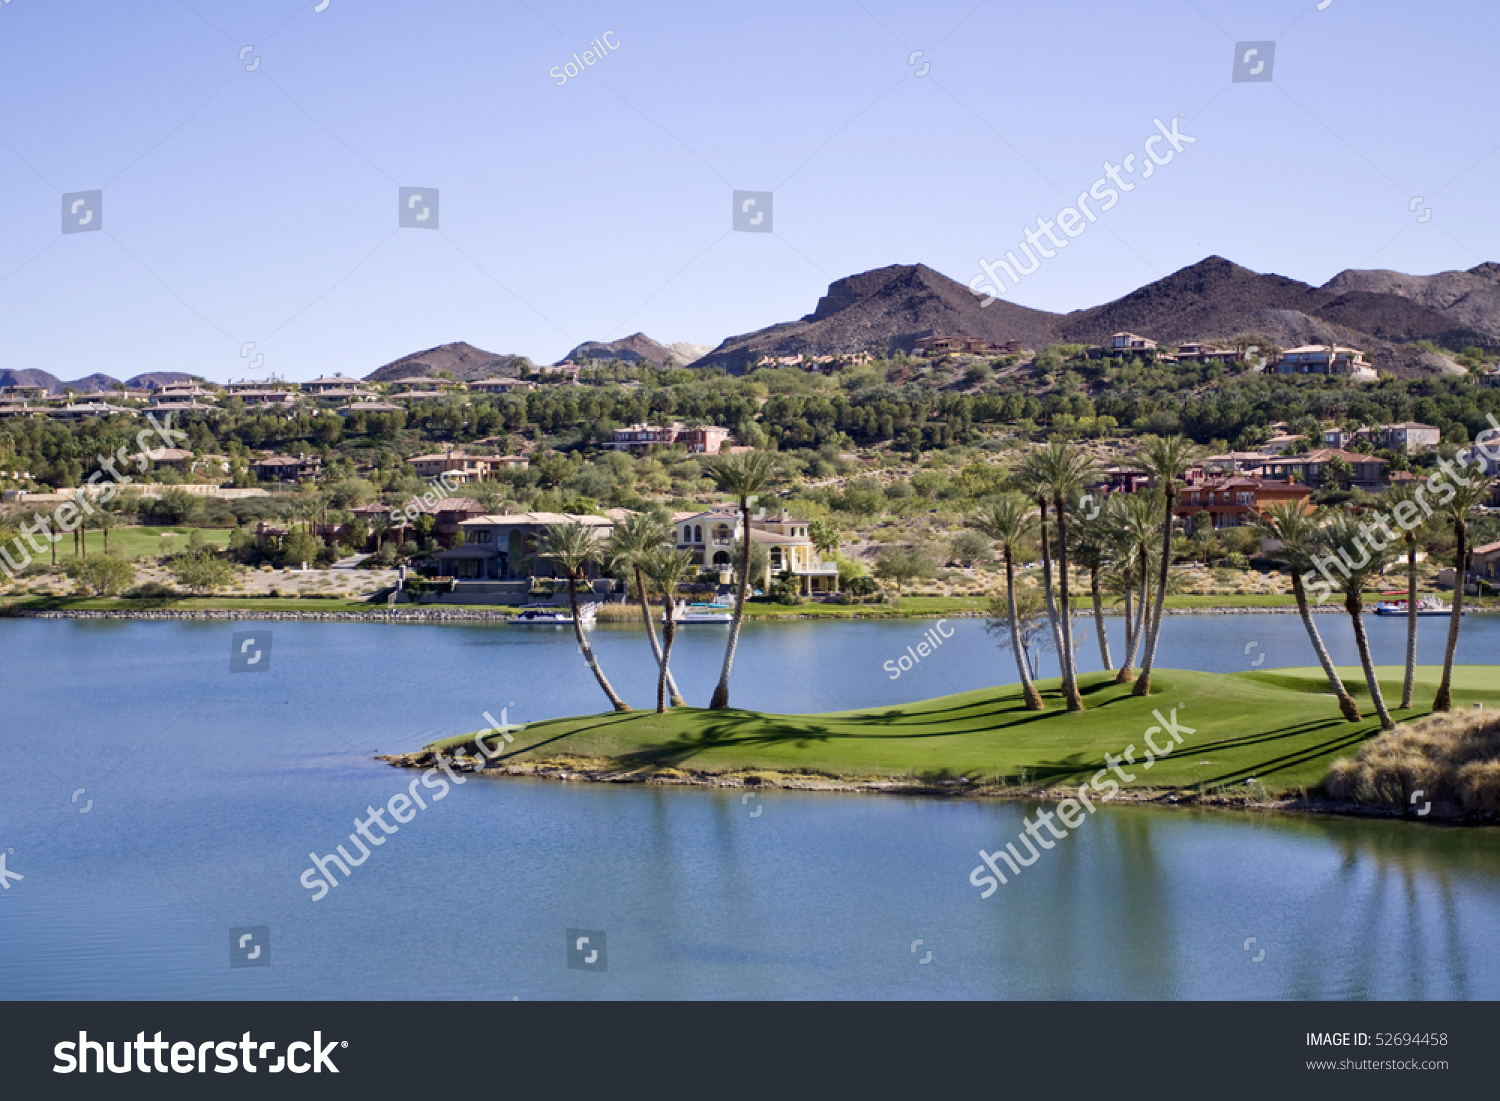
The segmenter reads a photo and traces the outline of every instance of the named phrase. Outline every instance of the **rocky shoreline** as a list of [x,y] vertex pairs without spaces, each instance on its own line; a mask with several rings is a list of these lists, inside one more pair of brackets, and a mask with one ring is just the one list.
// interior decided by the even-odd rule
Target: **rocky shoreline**
[[[627,769],[608,761],[568,758],[500,763],[484,761],[469,747],[471,755],[446,758],[447,768],[470,775],[582,783],[625,784],[672,787],[704,787],[745,791],[780,790],[1024,801],[1057,801],[1074,796],[1072,789],[1016,787],[977,783],[961,778],[935,782],[886,778],[859,779],[812,773],[784,773],[766,770],[715,772],[671,768],[651,770]],[[1434,807],[1424,819],[1409,809],[1375,807],[1303,794],[1279,797],[1251,788],[1242,792],[1220,789],[1204,793],[1175,789],[1148,789],[1121,792],[1112,802],[1122,805],[1189,807],[1347,817],[1376,818],[1449,825],[1494,825],[1500,818],[1494,814],[1468,815],[1455,806]],[[373,758],[399,768],[431,769],[444,764],[434,751],[424,750],[413,753],[380,755]]]

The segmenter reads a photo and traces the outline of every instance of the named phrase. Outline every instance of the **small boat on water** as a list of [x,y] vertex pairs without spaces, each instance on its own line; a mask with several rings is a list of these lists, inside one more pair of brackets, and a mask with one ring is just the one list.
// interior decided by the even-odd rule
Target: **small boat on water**
[[[1420,617],[1451,616],[1451,606],[1444,604],[1437,596],[1423,596],[1418,599],[1416,615]],[[1405,617],[1408,613],[1408,603],[1406,599],[1382,601],[1375,607],[1374,614],[1380,616]],[[1396,596],[1405,594],[1383,594],[1387,596]],[[1460,615],[1467,615],[1465,611]]]
[[[555,625],[572,626],[575,621],[569,608],[547,607],[529,608],[509,618],[508,623],[519,625]],[[598,606],[595,602],[579,606],[578,616],[581,627],[593,627],[596,621]]]
[[[732,622],[733,616],[732,607],[715,603],[697,603],[693,604],[679,603],[674,613],[674,619],[678,624],[692,623],[728,624]],[[664,611],[662,619],[665,623],[666,616]]]

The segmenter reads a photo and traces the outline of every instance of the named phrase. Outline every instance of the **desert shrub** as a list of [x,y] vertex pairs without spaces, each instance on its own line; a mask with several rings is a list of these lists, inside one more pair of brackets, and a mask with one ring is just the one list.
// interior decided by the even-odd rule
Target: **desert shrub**
[[1500,712],[1488,711],[1437,713],[1415,723],[1401,725],[1366,744],[1354,758],[1335,761],[1323,783],[1330,796],[1368,805],[1404,809],[1411,805],[1412,793],[1418,790],[1437,807],[1441,805],[1471,813],[1500,812]]

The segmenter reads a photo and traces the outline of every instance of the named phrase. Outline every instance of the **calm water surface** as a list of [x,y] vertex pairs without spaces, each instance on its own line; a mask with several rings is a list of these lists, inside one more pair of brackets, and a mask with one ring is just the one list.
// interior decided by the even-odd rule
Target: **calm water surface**
[[[967,882],[978,852],[1016,838],[1028,806],[768,791],[745,806],[737,793],[473,779],[421,812],[319,903],[298,882],[311,850],[331,852],[369,805],[382,805],[415,777],[369,758],[484,725],[483,711],[523,722],[599,709],[602,701],[567,632],[548,628],[276,623],[268,673],[229,675],[230,634],[251,624],[0,621],[6,659],[0,671],[0,849],[18,880],[0,894],[0,998],[1500,998],[1500,833],[1380,822],[1331,821],[1135,808],[1105,809],[987,901]],[[1013,663],[974,620],[956,620],[942,650],[894,681],[881,666],[920,639],[928,620],[747,625],[735,667],[734,703],[784,713],[897,703],[1012,680]],[[1167,617],[1159,664],[1219,671],[1313,663],[1299,619],[1282,615]],[[637,705],[652,698],[652,672],[639,630],[599,628],[598,652],[619,689]],[[723,627],[683,627],[673,667],[691,700],[706,700],[722,654]],[[606,932],[608,971],[568,970],[563,949],[567,927]],[[229,928],[270,926],[270,967],[229,969]],[[1459,660],[1488,661],[1500,642],[1500,619],[1466,619]],[[1401,661],[1402,623],[1370,620],[1377,661]],[[1346,618],[1319,618],[1337,661],[1356,661]],[[1424,621],[1420,661],[1440,661],[1443,621]],[[1099,667],[1090,624],[1081,666]]]

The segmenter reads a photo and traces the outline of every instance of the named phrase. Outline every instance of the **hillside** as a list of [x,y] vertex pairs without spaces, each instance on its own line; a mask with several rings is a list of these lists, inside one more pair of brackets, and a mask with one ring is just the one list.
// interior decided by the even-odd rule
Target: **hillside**
[[524,356],[491,353],[464,342],[452,342],[405,356],[377,369],[364,377],[365,382],[388,382],[407,377],[437,377],[438,372],[447,372],[457,381],[472,381],[498,375],[514,375],[523,363],[530,363]]
[[[109,390],[120,384],[120,380],[103,373],[94,373],[79,379],[65,381],[46,371],[35,369],[0,369],[0,387],[19,386],[45,386],[50,394],[62,394],[67,388],[81,393],[99,390]],[[144,389],[149,383],[190,382],[195,376],[180,372],[151,372],[135,376],[125,381],[124,385],[129,389]]]
[[1425,339],[1453,349],[1500,339],[1500,263],[1432,276],[1402,276],[1395,273],[1345,271],[1321,288],[1276,274],[1257,273],[1214,255],[1113,301],[1063,314],[1028,309],[1000,299],[987,308],[962,284],[919,263],[877,269],[833,282],[810,315],[729,338],[693,365],[741,371],[752,354],[831,354],[860,350],[882,353],[911,350],[917,338],[930,334],[982,338],[997,343],[1014,340],[1035,349],[1054,342],[1100,344],[1119,331],[1134,332],[1166,344],[1195,340],[1230,342],[1240,338],[1287,347],[1308,343],[1338,342],[1364,348],[1379,368],[1400,376],[1428,375],[1452,368],[1441,359],[1409,345]]

